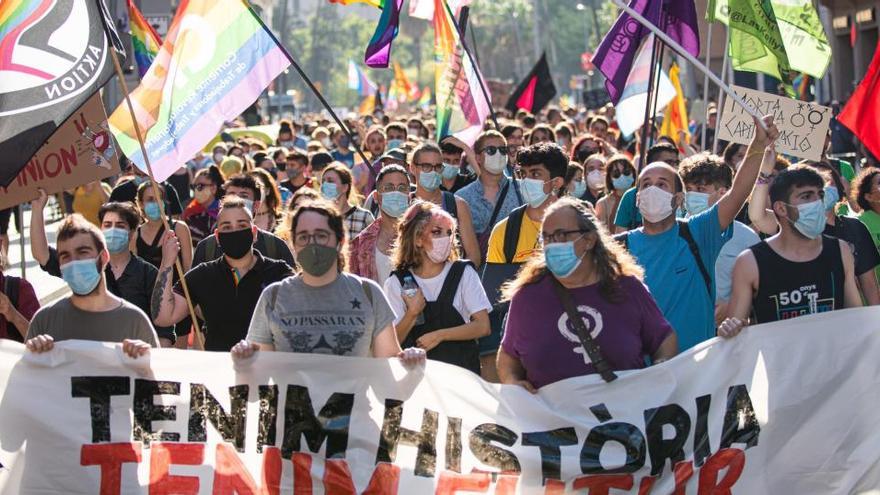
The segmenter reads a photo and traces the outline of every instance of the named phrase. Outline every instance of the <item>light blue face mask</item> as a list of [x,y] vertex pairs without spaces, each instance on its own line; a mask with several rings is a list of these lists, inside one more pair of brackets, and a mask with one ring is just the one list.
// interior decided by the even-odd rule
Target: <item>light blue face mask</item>
[[634,179],[632,175],[626,175],[622,174],[616,178],[612,178],[612,184],[616,190],[625,190],[631,188],[634,182]]
[[825,205],[822,200],[817,200],[809,203],[797,205],[787,205],[794,207],[798,210],[798,217],[797,221],[793,222],[794,227],[802,234],[809,239],[816,239],[823,233],[826,223],[826,216]]
[[581,198],[586,191],[586,187],[587,187],[585,182],[581,180],[582,181],[575,181],[574,184],[573,196],[576,198]]
[[337,185],[335,183],[327,182],[323,182],[321,186],[321,193],[324,198],[329,200],[334,201],[339,197],[339,193]]
[[567,241],[569,242],[552,243],[544,245],[544,255],[547,268],[558,278],[565,278],[571,275],[579,266],[583,257],[578,257],[575,252],[575,241]]
[[521,180],[522,190],[523,196],[530,206],[534,208],[540,207],[546,200],[549,195],[549,193],[544,192],[544,186],[545,182],[538,179],[525,178]]
[[252,216],[254,215],[254,201],[249,199],[243,198],[242,197],[242,201],[244,202],[246,210],[250,211]]
[[451,180],[457,177],[459,173],[459,167],[447,163],[443,163],[443,168],[441,173],[443,180]]
[[384,213],[393,218],[399,218],[405,212],[409,205],[409,199],[407,195],[399,191],[381,192],[381,209]]
[[692,216],[701,213],[709,208],[709,194],[692,191],[685,194],[685,206],[688,214]]
[[387,145],[386,150],[390,150],[401,147],[403,143],[403,140],[399,139],[391,139],[387,141]]
[[149,220],[157,221],[161,219],[161,211],[157,202],[152,201],[145,203],[144,208],[144,213]]
[[103,230],[103,232],[107,246],[108,251],[112,254],[117,254],[128,250],[129,246],[129,230],[114,227]]
[[90,294],[98,285],[101,279],[101,274],[98,268],[98,258],[71,261],[60,266],[62,278],[68,285],[74,294],[82,296]]
[[840,198],[837,187],[833,186],[826,186],[824,189],[824,203],[825,211],[831,211],[840,200]]
[[423,188],[428,191],[434,191],[438,189],[441,183],[441,177],[439,173],[431,171],[433,172],[421,172],[419,175],[419,185]]

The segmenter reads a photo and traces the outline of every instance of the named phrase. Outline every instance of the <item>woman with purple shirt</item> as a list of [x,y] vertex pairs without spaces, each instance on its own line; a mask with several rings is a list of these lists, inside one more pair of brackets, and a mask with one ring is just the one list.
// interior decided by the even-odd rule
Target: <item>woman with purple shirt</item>
[[581,202],[570,198],[561,198],[546,211],[542,226],[543,255],[531,260],[505,290],[505,298],[511,301],[504,337],[496,360],[501,383],[518,384],[533,392],[545,385],[568,378],[597,372],[582,345],[554,288],[554,277],[572,298],[587,328],[612,370],[643,369],[648,356],[655,364],[677,355],[677,337],[642,281],[642,270],[624,248],[612,240],[589,208]]

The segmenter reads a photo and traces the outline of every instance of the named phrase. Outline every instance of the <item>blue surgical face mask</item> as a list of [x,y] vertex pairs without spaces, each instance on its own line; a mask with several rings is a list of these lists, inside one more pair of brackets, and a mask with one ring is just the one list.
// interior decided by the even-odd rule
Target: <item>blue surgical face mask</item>
[[826,223],[825,205],[822,200],[816,200],[812,202],[795,206],[793,205],[798,211],[798,219],[793,224],[796,229],[802,234],[809,239],[815,239],[819,237],[824,230]]
[[130,234],[128,230],[114,227],[103,230],[103,232],[107,246],[108,251],[112,254],[119,254],[129,249],[129,236]]
[[457,177],[459,173],[459,167],[447,163],[443,163],[443,168],[441,173],[443,180],[449,180],[453,179]]
[[581,262],[583,256],[577,257],[575,250],[575,241],[567,241],[569,242],[552,243],[544,245],[543,251],[547,268],[558,278],[564,278],[569,276],[577,269]]
[[144,213],[149,220],[157,221],[161,219],[161,212],[158,202],[153,201],[145,203],[144,208]]
[[546,200],[550,193],[544,192],[544,186],[545,182],[538,179],[525,178],[521,180],[523,197],[531,207],[536,208],[540,207]]
[[409,196],[399,191],[381,192],[381,210],[387,215],[393,218],[399,218],[405,212],[409,205]]
[[390,150],[401,147],[403,143],[403,140],[399,139],[389,139],[387,142],[387,147],[386,149]]
[[441,177],[439,173],[431,171],[433,172],[421,172],[419,175],[419,185],[423,188],[428,191],[434,191],[438,189],[441,183]]
[[101,274],[98,268],[98,258],[71,261],[60,266],[62,278],[68,285],[73,293],[77,295],[84,296],[89,294],[99,285],[101,278]]
[[632,175],[626,175],[622,174],[616,178],[612,178],[612,184],[616,190],[625,190],[631,188],[634,182],[634,179]]
[[692,216],[701,213],[709,208],[709,194],[692,191],[685,194],[685,206],[688,214]]
[[321,186],[321,193],[323,197],[334,202],[339,196],[338,186],[334,183],[328,182],[324,182]]
[[574,181],[573,197],[577,198],[582,198],[585,193],[587,187],[585,182],[581,180],[582,181]]
[[840,201],[840,198],[837,187],[833,186],[826,186],[824,189],[824,202],[825,212],[833,210],[834,206]]
[[254,201],[249,199],[243,198],[242,199],[245,205],[245,208],[249,210],[251,213],[251,215],[254,215]]

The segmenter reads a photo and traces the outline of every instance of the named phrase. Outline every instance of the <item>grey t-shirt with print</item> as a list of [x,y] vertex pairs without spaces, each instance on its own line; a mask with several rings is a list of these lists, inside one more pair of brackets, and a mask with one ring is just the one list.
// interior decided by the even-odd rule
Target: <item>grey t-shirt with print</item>
[[[367,357],[371,355],[371,339],[394,321],[395,316],[382,290],[375,282],[347,273],[340,273],[336,280],[322,287],[307,286],[298,275],[267,286],[257,304],[249,329],[247,339],[257,343],[274,345],[276,351]],[[371,297],[367,296],[365,289],[370,289]]]

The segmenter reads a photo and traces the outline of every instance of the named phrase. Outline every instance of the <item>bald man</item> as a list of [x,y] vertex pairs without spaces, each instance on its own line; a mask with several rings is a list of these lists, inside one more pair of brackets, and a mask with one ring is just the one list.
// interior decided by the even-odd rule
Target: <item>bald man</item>
[[676,219],[675,213],[682,205],[685,193],[683,181],[672,166],[662,162],[651,163],[641,171],[638,180],[637,206],[643,219],[643,226],[618,236],[645,270],[645,281],[667,320],[671,323],[678,335],[680,349],[684,351],[715,336],[714,313],[715,290],[714,267],[721,248],[730,237],[732,222],[748,198],[757,179],[764,149],[773,145],[778,133],[770,115],[763,119],[768,128],[766,132],[755,122],[756,131],[743,164],[734,179],[731,189],[710,208],[685,220]]

